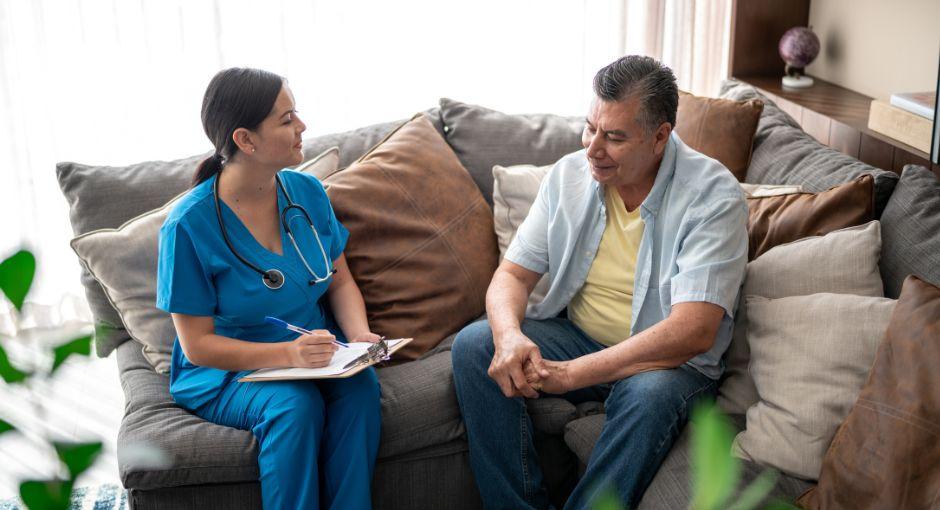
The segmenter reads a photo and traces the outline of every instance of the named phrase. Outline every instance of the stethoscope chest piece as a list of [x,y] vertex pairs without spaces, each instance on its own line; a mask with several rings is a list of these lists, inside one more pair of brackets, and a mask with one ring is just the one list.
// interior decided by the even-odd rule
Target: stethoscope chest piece
[[268,288],[272,290],[280,289],[283,285],[285,280],[283,273],[279,270],[275,269],[269,269],[263,273],[262,280],[263,284]]

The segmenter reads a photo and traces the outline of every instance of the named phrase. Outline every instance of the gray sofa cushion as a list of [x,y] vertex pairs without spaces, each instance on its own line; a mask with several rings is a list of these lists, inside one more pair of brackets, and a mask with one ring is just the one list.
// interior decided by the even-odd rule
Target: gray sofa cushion
[[798,184],[803,186],[804,191],[816,193],[853,180],[864,173],[874,176],[875,186],[874,200],[876,220],[881,215],[898,180],[897,174],[874,167],[821,144],[802,130],[793,118],[788,115],[753,87],[734,80],[727,80],[722,85],[721,97],[735,100],[762,99],[765,105],[753,143],[753,152],[745,182],[763,184]]
[[440,100],[441,117],[444,125],[446,139],[464,166],[468,170],[489,204],[493,204],[493,165],[511,166],[520,164],[545,165],[553,163],[565,155],[581,149],[581,134],[585,120],[580,117],[565,117],[547,114],[510,115],[481,107],[444,98]]
[[[161,206],[174,197],[187,189],[196,166],[209,153],[171,161],[149,161],[121,167],[88,165],[70,162],[57,163],[57,176],[60,187],[70,207],[70,218],[74,234],[78,236],[94,230],[106,228],[116,228],[132,218]],[[340,147],[340,167],[349,164],[363,154],[403,121],[374,125],[343,133],[326,135],[305,140],[303,151],[307,160],[334,146]],[[113,327],[104,337],[96,338],[96,351],[99,356],[107,356],[118,345],[130,338],[124,329],[119,315],[109,303],[101,287],[84,268],[81,278],[91,310],[96,320]],[[443,134],[443,129],[438,108],[433,108],[427,112],[436,128]]]
[[[253,435],[249,432],[209,423],[179,407],[173,402],[168,390],[168,377],[155,373],[143,356],[141,346],[135,342],[126,342],[119,347],[117,352],[120,375],[126,399],[125,414],[118,436],[118,460],[120,477],[125,488],[146,489],[215,483],[225,483],[257,480],[259,475],[256,457],[256,443]],[[169,465],[154,467],[143,459],[128,454],[142,444],[162,451]]]
[[882,246],[880,267],[885,289],[885,296],[895,299],[899,297],[902,284],[907,275],[913,274],[930,283],[940,286],[940,179],[928,169],[914,165],[908,165],[903,168],[900,180],[885,209],[882,219]]
[[[691,458],[691,431],[695,424],[689,424],[682,432],[647,489],[640,503],[639,510],[670,510],[680,508],[689,508],[692,499]],[[565,441],[578,457],[582,464],[586,464],[603,427],[605,414],[593,414],[573,421],[566,426]],[[781,474],[768,499],[775,498],[791,503],[812,485],[807,482]],[[764,468],[752,462],[742,461],[742,479],[739,491],[763,472]],[[736,414],[731,418],[737,432],[744,428],[744,417]]]

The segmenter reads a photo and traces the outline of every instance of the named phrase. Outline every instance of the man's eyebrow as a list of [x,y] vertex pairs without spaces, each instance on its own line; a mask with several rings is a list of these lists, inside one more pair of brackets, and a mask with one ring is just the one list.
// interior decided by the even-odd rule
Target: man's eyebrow
[[627,137],[627,133],[621,130],[611,130],[605,132],[609,135],[624,137]]

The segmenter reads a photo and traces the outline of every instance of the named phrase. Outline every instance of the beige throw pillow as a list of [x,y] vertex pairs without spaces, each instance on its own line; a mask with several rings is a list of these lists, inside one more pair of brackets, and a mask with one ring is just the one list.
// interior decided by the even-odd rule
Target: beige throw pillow
[[[878,220],[866,224],[835,231],[823,236],[810,237],[775,247],[748,264],[741,296],[757,295],[773,299],[826,292],[831,293],[883,297],[883,289],[878,265],[881,246],[881,229]],[[737,309],[732,341],[725,357],[726,367],[725,378],[719,388],[718,404],[724,412],[731,414],[743,414],[758,401],[758,395],[748,371],[749,354],[747,336],[748,311],[743,297]]]
[[848,414],[868,376],[878,346],[885,333],[896,302],[887,298],[823,293],[774,299],[746,296],[748,312],[748,342],[752,356],[750,370],[761,400],[747,411],[746,429],[734,439],[735,455],[779,470],[790,475],[809,480],[817,480],[823,458],[838,427]]
[[[507,167],[497,165],[493,167],[494,185],[493,196],[494,224],[499,247],[500,261],[511,243],[519,227],[526,217],[538,193],[542,181],[553,165],[540,166],[528,165],[519,165]],[[549,288],[549,278],[545,274],[536,285],[528,300],[530,306],[542,301]]]
[[[71,246],[89,272],[101,285],[109,302],[117,310],[130,337],[143,345],[143,352],[148,362],[159,372],[168,374],[173,344],[176,336],[176,330],[169,315],[156,307],[156,281],[159,231],[168,215],[181,195],[161,207],[132,219],[116,229],[105,229],[93,231],[77,237],[71,241]],[[297,169],[313,175],[327,174],[335,170],[339,160],[338,149],[332,148]]]

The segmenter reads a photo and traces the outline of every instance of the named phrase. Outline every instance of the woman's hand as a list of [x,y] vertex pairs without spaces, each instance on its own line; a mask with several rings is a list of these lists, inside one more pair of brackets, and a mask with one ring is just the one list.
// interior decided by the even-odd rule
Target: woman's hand
[[353,338],[349,339],[349,342],[361,342],[376,343],[380,341],[383,337],[374,333],[370,332],[366,332],[358,335]]
[[290,367],[309,368],[317,368],[327,366],[331,360],[338,346],[333,343],[335,336],[326,330],[314,330],[308,335],[302,335],[290,342],[285,342],[289,364]]

